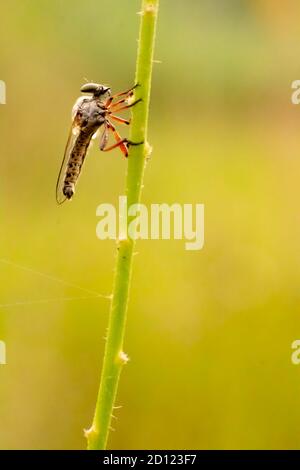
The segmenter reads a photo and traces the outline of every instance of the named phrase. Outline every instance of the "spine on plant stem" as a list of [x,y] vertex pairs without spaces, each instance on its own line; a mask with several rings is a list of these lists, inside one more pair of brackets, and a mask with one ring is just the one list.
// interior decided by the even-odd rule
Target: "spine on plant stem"
[[[126,322],[127,308],[130,286],[134,240],[124,235],[124,239],[119,240],[115,275],[112,299],[110,311],[107,337],[100,383],[93,423],[90,429],[85,432],[88,443],[88,449],[95,450],[102,450],[106,448],[121,369],[128,360],[127,356],[123,351],[123,346]],[[142,0],[141,20],[136,70],[136,82],[139,86],[135,89],[135,100],[142,100],[132,108],[132,122],[130,134],[130,139],[134,142],[143,142],[142,145],[130,147],[126,180],[126,191],[128,206],[140,202],[145,162],[148,149],[147,134],[154,46],[159,0]],[[128,226],[131,220],[128,216]]]

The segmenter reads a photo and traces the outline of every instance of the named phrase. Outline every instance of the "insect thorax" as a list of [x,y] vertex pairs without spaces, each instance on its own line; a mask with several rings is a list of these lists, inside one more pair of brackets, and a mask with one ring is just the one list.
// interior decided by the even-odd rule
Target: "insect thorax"
[[105,117],[106,111],[101,101],[94,98],[86,98],[80,102],[77,110],[76,117],[76,123],[79,128],[85,132],[93,132],[102,125],[105,121]]

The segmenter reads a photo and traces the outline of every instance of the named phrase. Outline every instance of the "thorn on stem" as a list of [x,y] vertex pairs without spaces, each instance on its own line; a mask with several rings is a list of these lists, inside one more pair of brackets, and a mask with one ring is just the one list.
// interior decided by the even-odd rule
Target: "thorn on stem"
[[129,360],[129,358],[127,354],[123,351],[121,351],[118,356],[118,358],[123,365],[127,364]]
[[147,142],[146,141],[145,150],[145,156],[146,160],[149,160],[153,151],[153,147]]
[[84,429],[84,437],[85,435],[86,439],[90,439],[93,435],[96,435],[96,431],[94,427],[94,425],[93,425],[88,429]]
[[156,14],[158,10],[157,5],[150,3],[145,6],[144,10],[137,12],[137,15],[144,16],[142,15],[149,14]]

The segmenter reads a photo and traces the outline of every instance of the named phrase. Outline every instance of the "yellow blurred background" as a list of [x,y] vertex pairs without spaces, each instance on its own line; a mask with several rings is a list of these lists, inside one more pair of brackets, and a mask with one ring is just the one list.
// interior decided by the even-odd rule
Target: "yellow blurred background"
[[[300,367],[291,363],[291,342],[300,338],[299,245],[300,107],[291,104],[291,82],[300,78],[300,2],[272,0],[162,0],[158,29],[154,71],[149,138],[154,150],[146,171],[143,203],[205,203],[205,248],[200,252],[185,252],[183,241],[144,241],[137,244],[125,347],[131,359],[122,374],[116,412],[108,447],[115,449],[300,449]],[[85,449],[84,428],[90,427],[96,399],[110,302],[71,285],[106,295],[111,292],[115,257],[115,242],[96,239],[96,208],[101,202],[116,203],[124,188],[126,162],[118,151],[102,154],[95,144],[89,154],[73,202],[59,207],[55,203],[55,184],[70,124],[70,110],[85,79],[110,84],[115,92],[133,85],[139,21],[140,0],[13,0],[1,3],[0,58],[0,78],[7,84],[7,104],[0,107],[0,205],[1,227],[0,339],[7,343],[7,365],[0,367],[0,449]]]

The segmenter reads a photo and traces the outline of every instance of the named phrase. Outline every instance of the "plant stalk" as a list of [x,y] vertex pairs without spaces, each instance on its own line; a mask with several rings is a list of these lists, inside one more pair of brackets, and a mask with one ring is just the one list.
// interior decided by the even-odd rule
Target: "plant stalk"
[[[132,260],[135,241],[126,235],[123,239],[118,241],[116,268],[106,344],[99,390],[92,427],[85,432],[90,450],[102,450],[106,449],[120,375],[123,366],[128,361],[128,357],[123,351],[123,346],[132,268]],[[126,180],[126,193],[128,206],[140,203],[145,163],[149,149],[147,142],[147,135],[154,47],[156,27],[159,4],[159,0],[143,0],[142,4],[140,29],[135,82],[139,85],[135,90],[135,100],[141,100],[137,105],[132,107],[132,121],[130,135],[130,140],[134,142],[143,142],[143,144],[130,147]],[[128,216],[127,230],[132,218]]]

